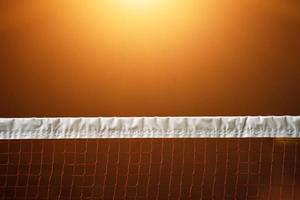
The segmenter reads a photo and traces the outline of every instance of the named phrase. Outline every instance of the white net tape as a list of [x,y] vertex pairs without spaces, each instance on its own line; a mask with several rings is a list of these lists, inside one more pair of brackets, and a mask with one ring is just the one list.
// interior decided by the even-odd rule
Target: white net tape
[[224,137],[228,138],[243,137],[300,137],[300,116],[244,116],[242,117],[104,117],[82,118],[4,118],[0,119],[0,139],[52,139],[93,138],[205,138]]

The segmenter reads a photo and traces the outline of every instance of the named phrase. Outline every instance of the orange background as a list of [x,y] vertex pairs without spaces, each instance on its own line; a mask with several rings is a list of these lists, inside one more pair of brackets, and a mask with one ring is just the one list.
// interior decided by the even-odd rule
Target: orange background
[[61,116],[128,116],[171,115],[282,115],[287,114],[300,115],[300,11],[300,1],[261,0],[247,1],[230,0],[226,1],[208,0],[203,1],[189,0],[184,1],[156,0],[157,5],[138,5],[136,0],[71,1],[65,0],[47,2],[34,0],[20,1],[0,1],[0,117]]

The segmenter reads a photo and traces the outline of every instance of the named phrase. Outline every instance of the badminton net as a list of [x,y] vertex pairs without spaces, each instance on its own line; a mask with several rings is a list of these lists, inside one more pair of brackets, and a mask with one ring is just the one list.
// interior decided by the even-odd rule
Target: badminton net
[[170,118],[61,118],[4,119],[0,119],[0,199],[300,199],[300,160],[299,117],[284,116],[286,117],[202,117],[186,118],[182,117]]

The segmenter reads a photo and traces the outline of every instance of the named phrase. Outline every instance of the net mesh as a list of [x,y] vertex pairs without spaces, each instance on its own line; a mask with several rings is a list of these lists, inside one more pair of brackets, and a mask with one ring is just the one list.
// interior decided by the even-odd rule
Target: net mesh
[[34,140],[0,140],[0,191],[1,199],[300,199],[300,139],[280,140],[269,138],[248,138],[220,139],[213,138],[209,139],[90,139]]

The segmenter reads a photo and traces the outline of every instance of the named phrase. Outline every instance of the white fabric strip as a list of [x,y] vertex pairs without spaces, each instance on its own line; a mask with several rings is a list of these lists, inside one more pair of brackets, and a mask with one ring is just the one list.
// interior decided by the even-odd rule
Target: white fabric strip
[[206,138],[215,138],[222,137],[226,138],[249,137],[275,137],[300,138],[300,116],[247,116],[245,117],[115,117],[73,118],[0,118],[0,139],[60,139],[83,138]]

